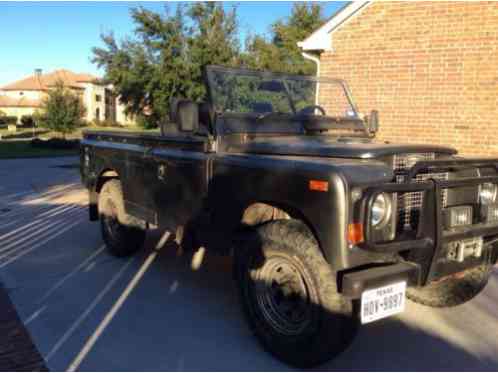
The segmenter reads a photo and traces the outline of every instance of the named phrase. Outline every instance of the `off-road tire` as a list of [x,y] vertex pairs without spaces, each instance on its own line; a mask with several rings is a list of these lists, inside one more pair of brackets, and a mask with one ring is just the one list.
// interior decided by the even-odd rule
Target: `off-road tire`
[[106,182],[100,191],[98,205],[102,236],[109,252],[114,256],[119,257],[123,257],[132,255],[142,247],[145,240],[146,232],[146,226],[144,222],[125,213],[123,194],[121,184],[118,179],[113,179]]
[[[302,368],[308,368],[325,362],[336,356],[349,346],[357,332],[358,320],[353,310],[353,304],[338,293],[336,275],[325,260],[314,237],[302,222],[295,220],[277,220],[260,225],[236,243],[235,252],[234,275],[237,282],[241,301],[245,315],[252,330],[266,350],[287,364]],[[263,279],[268,283],[274,279],[261,277],[267,265],[276,260],[292,263],[301,277],[309,294],[310,302],[304,302],[310,305],[311,315],[305,328],[290,335],[281,332],[265,317],[264,308],[258,301],[257,290]],[[265,289],[273,288],[273,284]]]
[[407,289],[407,297],[411,300],[415,302],[426,306],[439,308],[444,307],[453,307],[464,303],[472,299],[482,291],[486,285],[492,272],[493,264],[487,263],[468,270],[461,274],[456,276],[450,276],[442,280],[433,282],[423,287],[412,287]]

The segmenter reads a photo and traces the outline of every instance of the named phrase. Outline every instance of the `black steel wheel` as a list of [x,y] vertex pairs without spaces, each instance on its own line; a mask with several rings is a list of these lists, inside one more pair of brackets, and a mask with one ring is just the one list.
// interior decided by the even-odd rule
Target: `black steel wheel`
[[146,234],[145,223],[138,220],[125,213],[121,183],[116,179],[112,179],[105,183],[100,192],[99,197],[99,213],[101,225],[102,236],[108,250],[112,255],[120,257],[132,255],[143,246]]
[[353,310],[352,302],[339,294],[337,290],[336,275],[325,260],[313,236],[302,222],[294,220],[276,220],[261,225],[237,244],[235,251],[234,275],[238,285],[242,306],[250,326],[265,349],[281,360],[291,365],[303,368],[308,368],[325,362],[336,356],[348,347],[356,333],[358,322]]
[[291,258],[277,255],[268,259],[255,277],[255,293],[258,304],[267,323],[284,335],[295,336],[303,332],[312,321],[313,315],[313,308],[310,291],[310,281],[299,267],[298,264],[293,262]]

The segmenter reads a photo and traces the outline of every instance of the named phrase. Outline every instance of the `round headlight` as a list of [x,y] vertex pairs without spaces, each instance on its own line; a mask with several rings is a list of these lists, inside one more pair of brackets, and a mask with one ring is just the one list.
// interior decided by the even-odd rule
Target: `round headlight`
[[484,183],[479,186],[479,197],[480,203],[485,205],[490,204],[496,202],[496,200],[498,188],[496,184],[488,183]]
[[371,214],[371,222],[373,226],[377,226],[385,224],[391,216],[391,202],[387,194],[381,192],[376,198],[373,204]]

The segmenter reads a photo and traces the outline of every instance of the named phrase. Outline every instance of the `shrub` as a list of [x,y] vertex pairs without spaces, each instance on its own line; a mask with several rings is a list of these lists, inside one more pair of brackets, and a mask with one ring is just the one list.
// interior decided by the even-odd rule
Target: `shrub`
[[85,113],[84,105],[78,96],[64,87],[63,83],[60,81],[56,83],[56,87],[48,92],[48,97],[44,100],[43,109],[42,122],[39,124],[44,127],[60,133],[65,137],[66,134],[73,132],[76,128],[80,126],[83,117]]
[[101,121],[93,120],[90,124],[90,126],[95,127],[122,127],[124,126],[120,123],[119,122],[107,119],[105,120],[99,120]]
[[71,150],[79,148],[79,140],[69,140],[57,138],[52,138],[48,140],[35,139],[31,140],[31,146],[33,147],[47,149],[52,149]]
[[138,126],[144,129],[151,129],[158,128],[158,125],[149,117],[142,115],[138,115],[136,119],[137,126]]
[[0,123],[3,124],[16,124],[18,119],[18,117],[16,116],[1,116],[0,119]]
[[92,125],[92,122],[88,122],[87,120],[83,119],[82,119],[79,124],[80,127],[88,127]]
[[21,123],[23,127],[32,128],[35,124],[35,123],[34,119],[32,115],[23,115],[21,118]]
[[32,117],[34,121],[36,126],[40,127],[44,126],[43,125],[46,121],[46,117],[43,113],[38,110],[37,110],[33,113]]

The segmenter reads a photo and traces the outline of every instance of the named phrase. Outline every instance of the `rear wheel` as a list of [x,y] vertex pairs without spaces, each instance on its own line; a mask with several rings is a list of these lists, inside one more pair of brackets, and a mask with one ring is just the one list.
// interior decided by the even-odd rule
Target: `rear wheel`
[[134,253],[142,247],[145,239],[146,231],[145,223],[125,213],[123,195],[120,181],[116,179],[112,179],[104,184],[99,195],[99,211],[102,235],[109,252],[113,255],[119,257],[128,256]]
[[337,292],[336,275],[325,260],[314,238],[304,224],[295,220],[278,220],[261,225],[236,248],[235,274],[239,287],[242,305],[251,328],[265,349],[286,363],[303,368],[310,367],[327,361],[346,349],[354,337],[357,327],[357,320],[353,313],[352,302],[344,298]]

